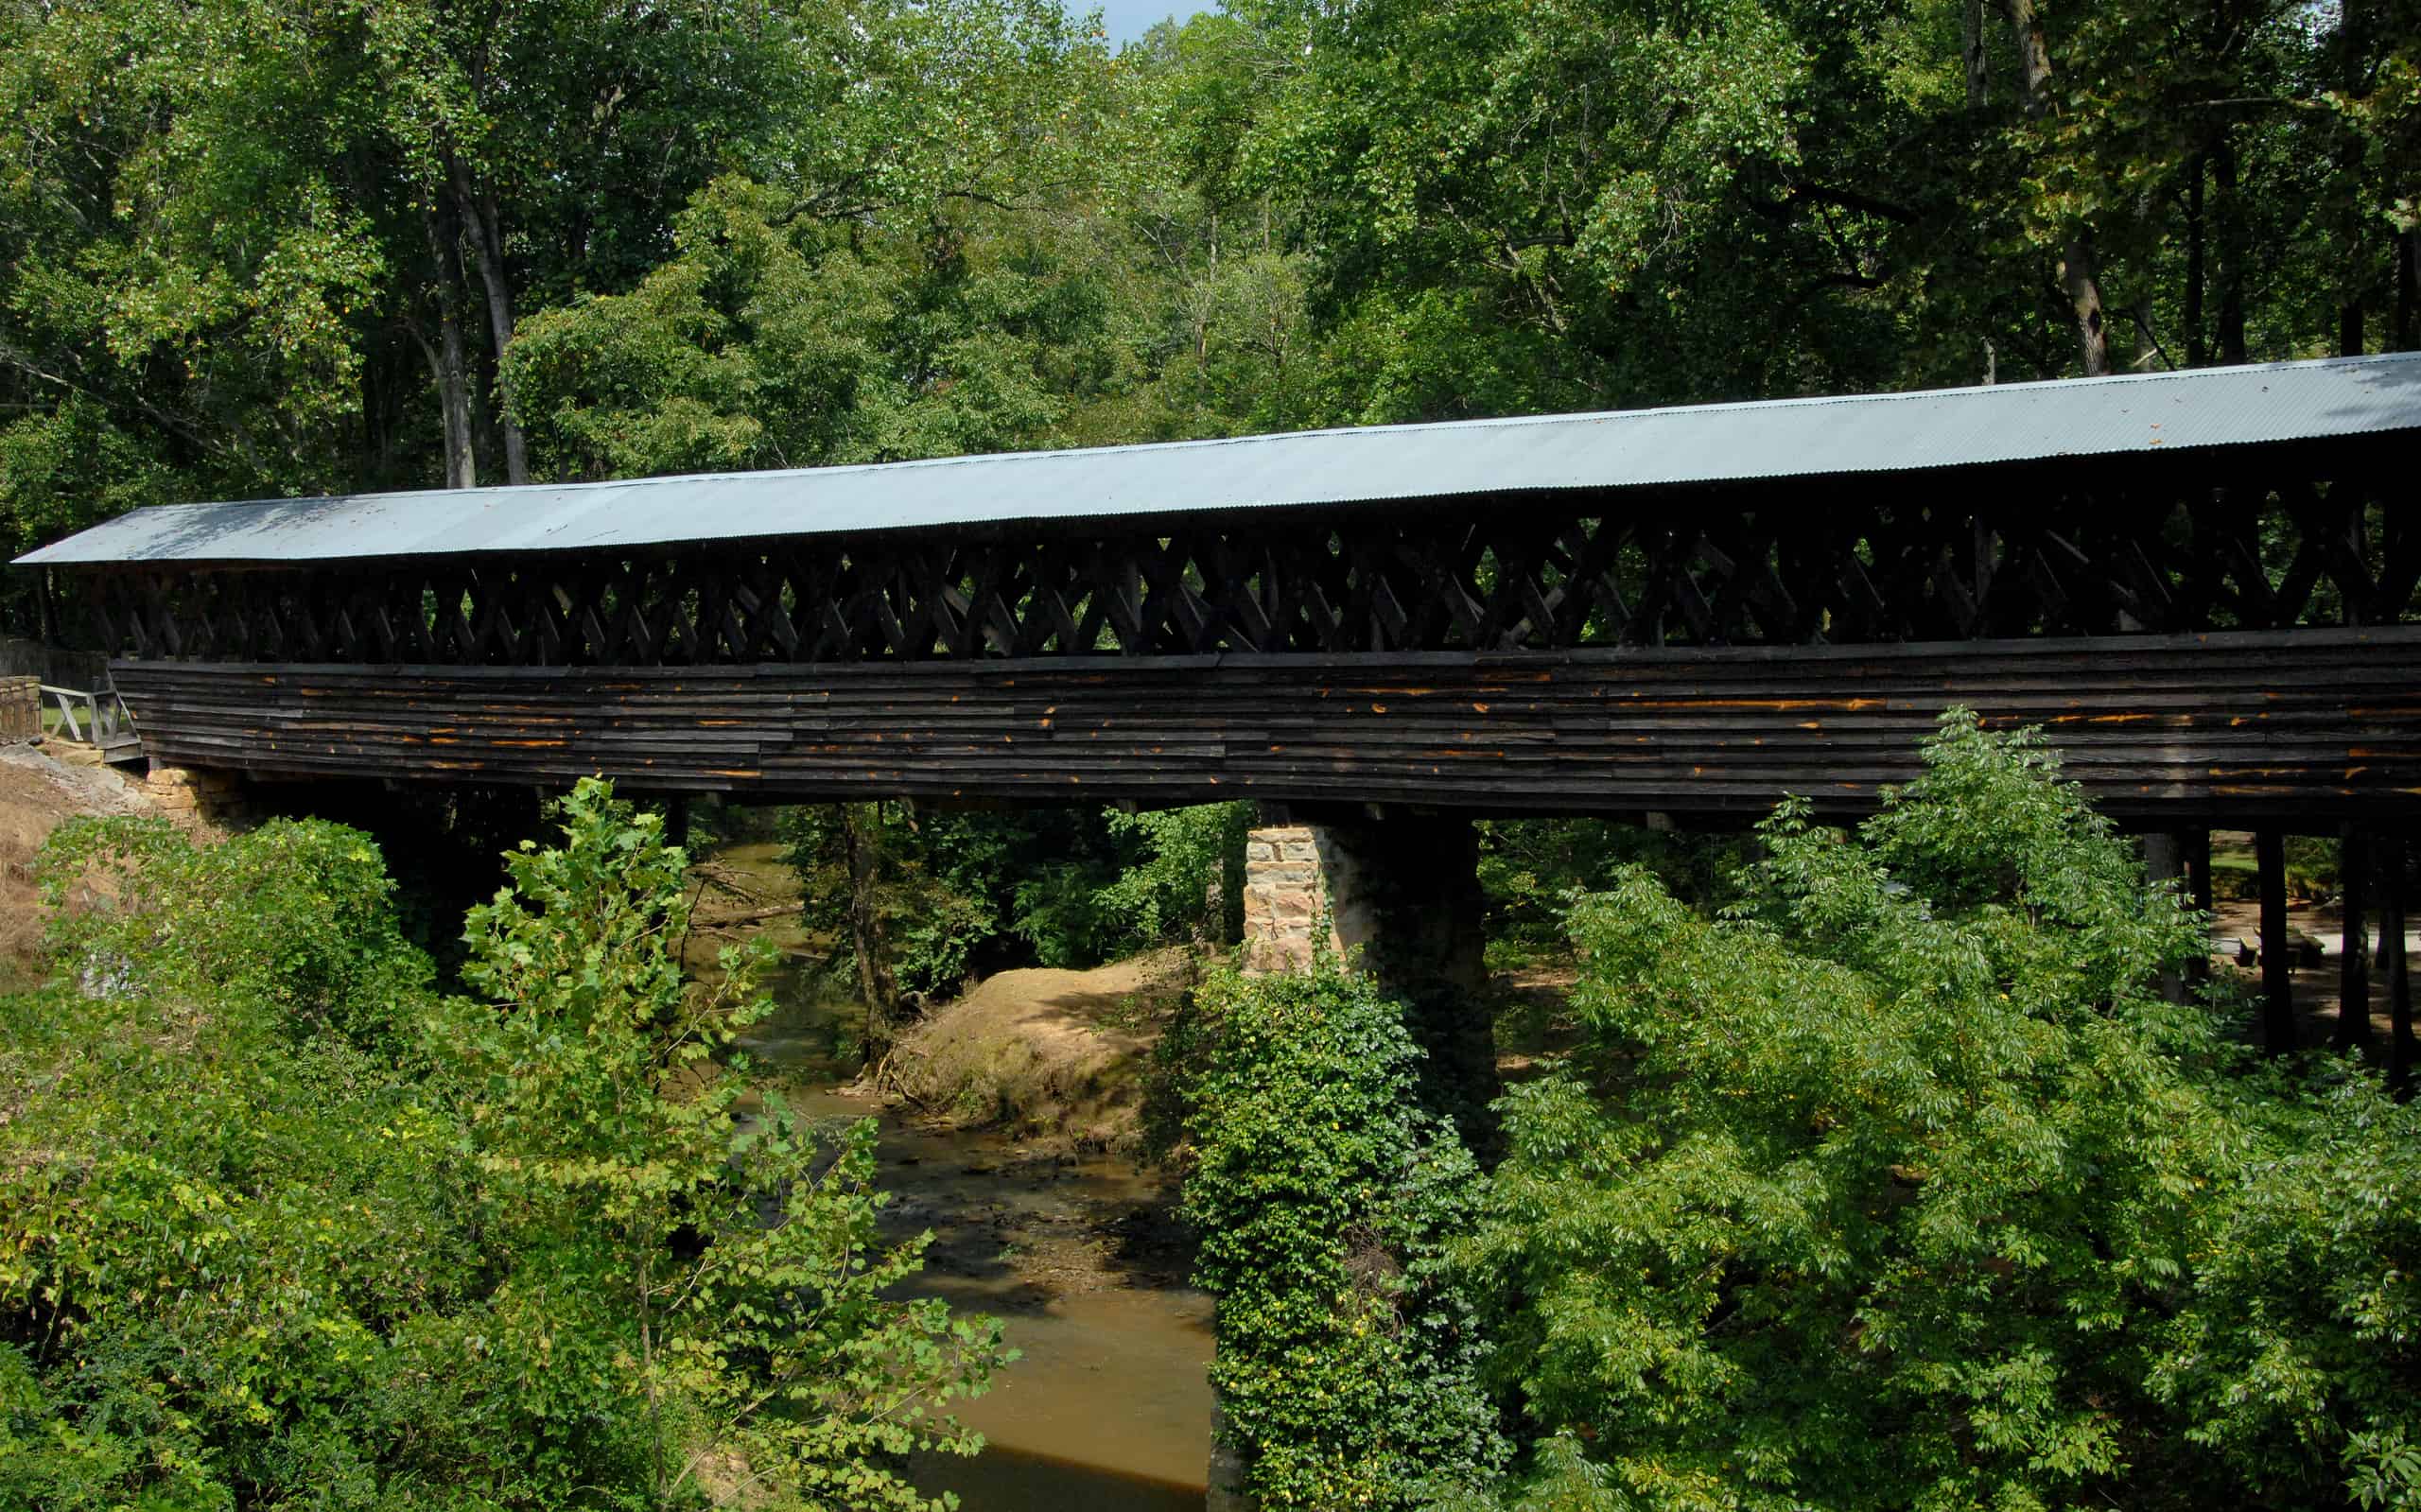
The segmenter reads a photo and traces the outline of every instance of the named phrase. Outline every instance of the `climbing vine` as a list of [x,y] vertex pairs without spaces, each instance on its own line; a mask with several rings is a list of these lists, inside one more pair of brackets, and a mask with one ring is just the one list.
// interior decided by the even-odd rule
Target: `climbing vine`
[[1186,1208],[1203,1237],[1196,1279],[1218,1298],[1217,1384],[1227,1442],[1244,1457],[1249,1491],[1266,1507],[1407,1507],[1490,1476],[1506,1456],[1478,1378],[1480,1349],[1470,1304],[1444,1266],[1445,1242],[1475,1220],[1479,1173],[1448,1123],[1418,1104],[1415,1047],[1395,1003],[1366,978],[1329,966],[1309,974],[1255,979],[1221,972],[1207,982],[1197,1002],[1213,1046],[1190,1104],[1196,1159],[1186,1183]]

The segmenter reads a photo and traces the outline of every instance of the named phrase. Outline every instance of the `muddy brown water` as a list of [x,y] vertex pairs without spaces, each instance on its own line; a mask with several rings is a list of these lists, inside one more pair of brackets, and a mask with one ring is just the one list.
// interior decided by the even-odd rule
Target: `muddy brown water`
[[1022,1352],[984,1397],[958,1406],[958,1416],[984,1434],[988,1446],[976,1457],[923,1456],[911,1472],[925,1493],[955,1492],[967,1511],[1200,1512],[1210,1441],[1210,1299],[1182,1283],[1189,1260],[1167,1183],[1117,1160],[1042,1157],[989,1134],[920,1126],[842,1090],[854,1069],[841,1054],[854,1005],[816,991],[803,954],[774,983],[779,1012],[742,1038],[758,1081],[780,1086],[793,1109],[819,1121],[877,1117],[881,1186],[895,1196],[884,1222],[892,1239],[930,1230],[934,1238],[910,1295],[939,1296],[956,1308],[1001,1316],[1010,1344]]

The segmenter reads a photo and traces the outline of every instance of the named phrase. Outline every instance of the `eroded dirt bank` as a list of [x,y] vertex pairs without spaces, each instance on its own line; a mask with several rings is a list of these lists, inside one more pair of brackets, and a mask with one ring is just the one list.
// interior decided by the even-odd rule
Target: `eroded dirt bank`
[[905,1033],[882,1072],[883,1088],[919,1113],[963,1127],[991,1127],[1056,1155],[1137,1154],[1141,1146],[1145,1084],[1151,1054],[1167,1013],[1191,982],[1194,966],[1183,951],[1173,949],[1084,970],[1028,968],[996,974],[955,1001],[940,1007]]
[[37,951],[46,923],[34,880],[33,860],[53,830],[66,819],[81,816],[152,812],[138,785],[107,767],[63,762],[37,745],[0,744],[0,990],[38,968]]

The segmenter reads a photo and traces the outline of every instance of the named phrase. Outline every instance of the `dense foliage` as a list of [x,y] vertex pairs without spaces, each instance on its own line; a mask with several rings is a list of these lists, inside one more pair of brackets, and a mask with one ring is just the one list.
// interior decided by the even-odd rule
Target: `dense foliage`
[[[871,460],[1372,422],[1970,382],[2421,346],[2421,20],[2411,0],[1239,0],[1118,51],[1053,1],[61,0],[0,13],[0,557],[142,503]],[[1233,1420],[1271,1497],[1308,1504],[1482,1477],[1498,1453],[1470,1388],[1476,1347],[1437,1247],[1480,1204],[1465,1260],[1491,1289],[1491,1374],[1531,1505],[1583,1507],[2421,1503],[2412,1277],[2421,1273],[2421,1128],[2360,1074],[2326,1086],[2238,1064],[2214,1020],[2148,990],[2193,930],[2028,749],[1951,730],[1925,780],[1847,840],[1785,810],[1736,890],[1698,846],[1552,821],[1494,826],[1485,856],[1500,941],[1538,949],[1565,888],[1585,968],[1572,1056],[1506,1103],[1511,1158],[1483,1185],[1405,1102],[1402,1026],[1350,979],[1213,987],[1185,1042],[1212,1056],[1195,1105]],[[686,992],[666,951],[686,909],[661,832],[584,791],[563,845],[515,857],[513,894],[478,915],[463,970],[486,1001],[434,1000],[373,850],[346,830],[276,825],[207,852],[141,826],[74,831],[52,853],[56,885],[85,890],[51,986],[9,1001],[0,1027],[0,1498],[63,1506],[618,1505],[754,1472],[839,1503],[880,1503],[887,1455],[926,1431],[890,1412],[982,1379],[995,1341],[880,1300],[865,1137],[819,1142],[773,1106],[742,1119],[712,1066],[755,1006],[740,960],[719,998]],[[1206,927],[1243,813],[937,815],[870,805],[797,821],[811,918],[845,941],[870,999],[1017,960],[1071,964]],[[32,597],[11,581],[0,619],[32,630]]]
[[2421,1260],[2421,1120],[2360,1072],[2323,1091],[2246,1066],[2208,1009],[2163,1002],[2157,974],[2197,949],[2197,922],[2169,891],[2146,889],[2139,862],[2032,742],[1953,720],[1927,751],[1927,772],[1851,837],[1813,826],[1798,804],[1776,813],[1740,906],[1715,919],[1693,912],[1641,870],[1574,907],[1579,1044],[1552,1074],[1512,1089],[1504,1104],[1509,1151],[1461,1260],[1493,1296],[1491,1378],[1523,1414],[1535,1462],[1524,1505],[1576,1508],[2277,1506],[2410,1504],[2421,1398],[2421,1304],[2410,1280]]
[[0,1008],[0,1503],[51,1509],[678,1507],[738,1494],[766,1507],[921,1506],[893,1472],[906,1450],[977,1446],[935,1410],[982,1383],[1002,1357],[996,1325],[883,1296],[918,1260],[878,1243],[870,1124],[826,1138],[769,1100],[742,1115],[739,1081],[718,1069],[734,1032],[766,1010],[740,951],[711,992],[681,981],[685,858],[600,785],[584,784],[563,805],[561,842],[510,858],[511,885],[470,921],[472,999],[432,999],[427,962],[399,936],[379,856],[357,831],[283,821],[201,849],[155,822],[78,823],[45,853],[52,896],[67,903],[56,981]]
[[[2421,1506],[2421,1110],[2389,1098],[2372,1069],[2253,1057],[2232,998],[2172,1004],[2160,981],[2202,947],[2203,922],[2082,800],[2032,734],[1993,734],[1954,713],[1925,749],[1925,773],[1852,833],[1816,826],[1799,802],[1771,816],[1735,878],[1704,893],[1706,849],[1630,841],[1648,860],[1618,864],[1609,888],[1566,895],[1579,969],[1561,1051],[1503,1098],[1505,1160],[1483,1175],[1420,1100],[1403,1011],[1362,974],[1211,978],[1162,1044],[1163,1081],[1191,1156],[1186,1200],[1204,1235],[1199,1280],[1220,1299],[1217,1382],[1250,1485],[1275,1505],[1431,1504],[1462,1512],[1696,1511]],[[1556,826],[1494,836],[1498,866]],[[1576,869],[1613,859],[1584,845],[1545,857]]]
[[1603,891],[1627,865],[1646,868],[1678,897],[1702,910],[1733,900],[1744,842],[1734,834],[1691,834],[1596,818],[1531,818],[1479,821],[1478,876],[1487,909],[1486,929],[1490,965],[1503,969],[1540,955],[1558,957],[1570,953],[1565,910],[1574,891]]
[[1367,978],[1329,965],[1313,973],[1254,979],[1219,973],[1197,995],[1210,1056],[1188,1093],[1194,1153],[1184,1204],[1202,1239],[1196,1280],[1218,1298],[1218,1354],[1212,1368],[1227,1434],[1244,1460],[1250,1490],[1266,1506],[1309,1508],[1419,1506],[1431,1497],[1488,1483],[1506,1452],[1478,1377],[1481,1346],[1468,1296],[1445,1265],[1447,1242],[1474,1221],[1479,1173],[1447,1121],[1418,1106],[1415,1048],[1399,1004],[1381,995]]
[[853,956],[861,986],[885,974],[898,992],[947,995],[971,975],[1023,965],[1079,968],[1155,945],[1228,932],[1241,904],[1241,871],[1249,806],[1227,804],[1137,814],[1071,806],[960,811],[886,804],[799,808],[785,812],[779,825],[789,859],[802,879],[805,922],[834,939],[837,956]]
[[1127,814],[1114,809],[1104,814],[1110,830],[1134,847],[1135,855],[1118,876],[1095,894],[1099,906],[1130,931],[1130,938],[1151,942],[1198,937],[1220,942],[1235,938],[1241,927],[1245,843],[1253,822],[1254,807],[1243,801]]

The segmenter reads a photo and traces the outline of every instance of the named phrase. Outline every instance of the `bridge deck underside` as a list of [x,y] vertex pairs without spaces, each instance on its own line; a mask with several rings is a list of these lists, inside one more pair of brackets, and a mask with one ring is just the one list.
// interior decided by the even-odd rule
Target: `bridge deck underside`
[[1841,647],[1698,647],[1546,652],[1086,657],[656,668],[305,665],[121,660],[113,669],[155,761],[285,777],[344,776],[553,785],[599,773],[636,789],[806,800],[902,795],[1005,801],[1386,803],[1499,812],[1677,812],[1748,818],[1796,792],[1835,812],[1870,808],[1880,787],[1916,775],[1918,744],[1944,709],[1967,705],[1997,724],[2041,724],[2102,810],[2132,818],[2235,823],[2421,817],[2421,626]]

